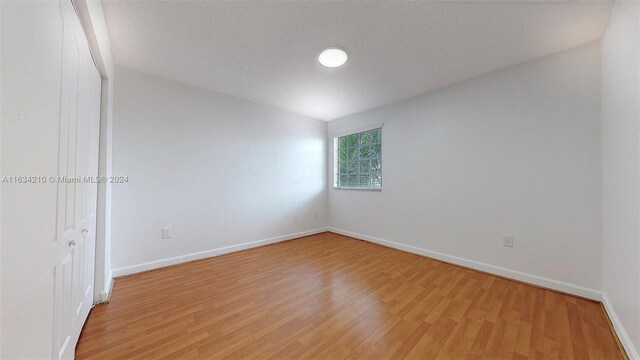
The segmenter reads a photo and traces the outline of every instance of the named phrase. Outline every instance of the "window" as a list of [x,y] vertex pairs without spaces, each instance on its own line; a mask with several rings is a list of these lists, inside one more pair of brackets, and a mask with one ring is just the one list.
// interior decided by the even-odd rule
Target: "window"
[[363,189],[380,190],[382,186],[382,128],[378,127],[373,129],[334,138],[334,188],[355,189]]

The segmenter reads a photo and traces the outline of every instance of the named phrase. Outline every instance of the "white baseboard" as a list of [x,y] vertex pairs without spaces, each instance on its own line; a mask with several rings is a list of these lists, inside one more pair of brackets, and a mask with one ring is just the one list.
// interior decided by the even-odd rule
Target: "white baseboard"
[[93,296],[95,296],[94,303],[94,307],[95,305],[107,302],[109,300],[113,282],[113,277],[112,272],[109,272],[109,277],[108,275],[107,280],[102,289],[97,291],[97,293]]
[[618,336],[619,339],[628,355],[630,359],[635,360],[640,360],[640,355],[634,346],[620,319],[617,315],[611,302],[606,293],[602,293],[602,302],[605,309],[613,325],[613,327]]
[[556,280],[505,268],[484,263],[451,255],[403,244],[398,243],[340,229],[332,228],[328,228],[328,231],[363,240],[404,251],[473,269],[532,284],[551,289],[579,296],[598,301],[602,299],[602,293],[597,290]]
[[327,231],[326,227],[307,231],[296,233],[265,239],[234,245],[197,252],[164,259],[147,262],[115,269],[111,272],[114,278],[146,271],[182,263],[221,255],[261,246],[293,239],[320,233]]
[[109,273],[108,283],[105,289],[104,294],[104,300],[102,301],[106,302],[110,301],[112,291],[113,287],[114,278],[113,273],[111,270]]

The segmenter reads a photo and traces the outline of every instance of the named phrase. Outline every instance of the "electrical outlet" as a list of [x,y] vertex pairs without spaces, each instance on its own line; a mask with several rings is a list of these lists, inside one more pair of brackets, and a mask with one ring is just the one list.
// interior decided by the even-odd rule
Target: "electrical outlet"
[[503,246],[508,247],[513,247],[514,241],[514,236],[512,235],[505,235],[503,241]]
[[163,229],[162,227],[161,235],[162,239],[167,239],[172,237],[171,231],[171,227],[164,227]]
[[318,219],[318,213],[314,213],[314,219]]
[[293,218],[294,222],[298,222],[298,215],[296,214],[295,213]]

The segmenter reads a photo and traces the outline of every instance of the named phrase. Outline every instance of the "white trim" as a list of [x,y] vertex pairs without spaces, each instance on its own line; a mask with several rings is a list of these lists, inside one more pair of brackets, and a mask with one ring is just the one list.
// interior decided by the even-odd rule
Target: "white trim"
[[108,276],[104,290],[100,290],[98,291],[95,299],[94,304],[95,305],[102,303],[108,302],[111,296],[111,294],[113,286],[113,282],[114,278],[112,272],[109,272],[109,276]]
[[218,248],[203,251],[164,259],[152,261],[120,268],[113,270],[112,275],[114,278],[146,271],[196,260],[212,257],[266,245],[320,233],[327,231],[326,227],[307,231],[296,233],[260,240],[234,245]]
[[105,80],[108,76],[102,55],[100,51],[100,47],[92,21],[86,0],[71,0],[73,6],[75,10],[88,43],[90,52],[93,58],[95,64],[101,76]]
[[[72,4],[80,23],[89,47],[90,53],[102,80],[101,87],[98,168],[99,176],[110,176],[111,149],[112,143],[110,134],[112,109],[109,105],[113,94],[109,90],[109,82],[113,82],[106,65],[101,48],[107,53],[111,51],[108,44],[100,44],[97,34],[98,33],[92,19],[87,0],[71,0]],[[94,265],[94,288],[93,299],[94,305],[107,300],[111,290],[112,275],[109,270],[109,264],[110,260],[107,256],[110,245],[111,213],[110,209],[111,185],[100,182],[98,186],[96,208],[95,248]],[[108,63],[112,64],[112,59],[108,55]],[[101,11],[100,17],[104,17]]]
[[470,268],[497,275],[551,289],[579,296],[598,301],[602,300],[602,293],[597,290],[556,280],[501,267],[455,256],[398,243],[385,240],[370,236],[330,227],[328,230],[335,233],[375,243],[396,249],[420,255],[461,266]]
[[602,303],[606,312],[613,325],[613,327],[629,358],[633,360],[640,360],[640,355],[634,346],[620,319],[617,315],[614,309],[613,305],[610,301],[607,295],[603,291],[602,296]]

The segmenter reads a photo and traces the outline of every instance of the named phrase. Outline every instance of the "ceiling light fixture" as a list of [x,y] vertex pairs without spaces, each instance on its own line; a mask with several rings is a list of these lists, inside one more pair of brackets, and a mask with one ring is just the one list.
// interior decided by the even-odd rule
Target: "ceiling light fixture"
[[328,48],[323,51],[319,56],[318,60],[323,66],[332,68],[341,66],[346,63],[348,57],[345,51],[337,48]]

